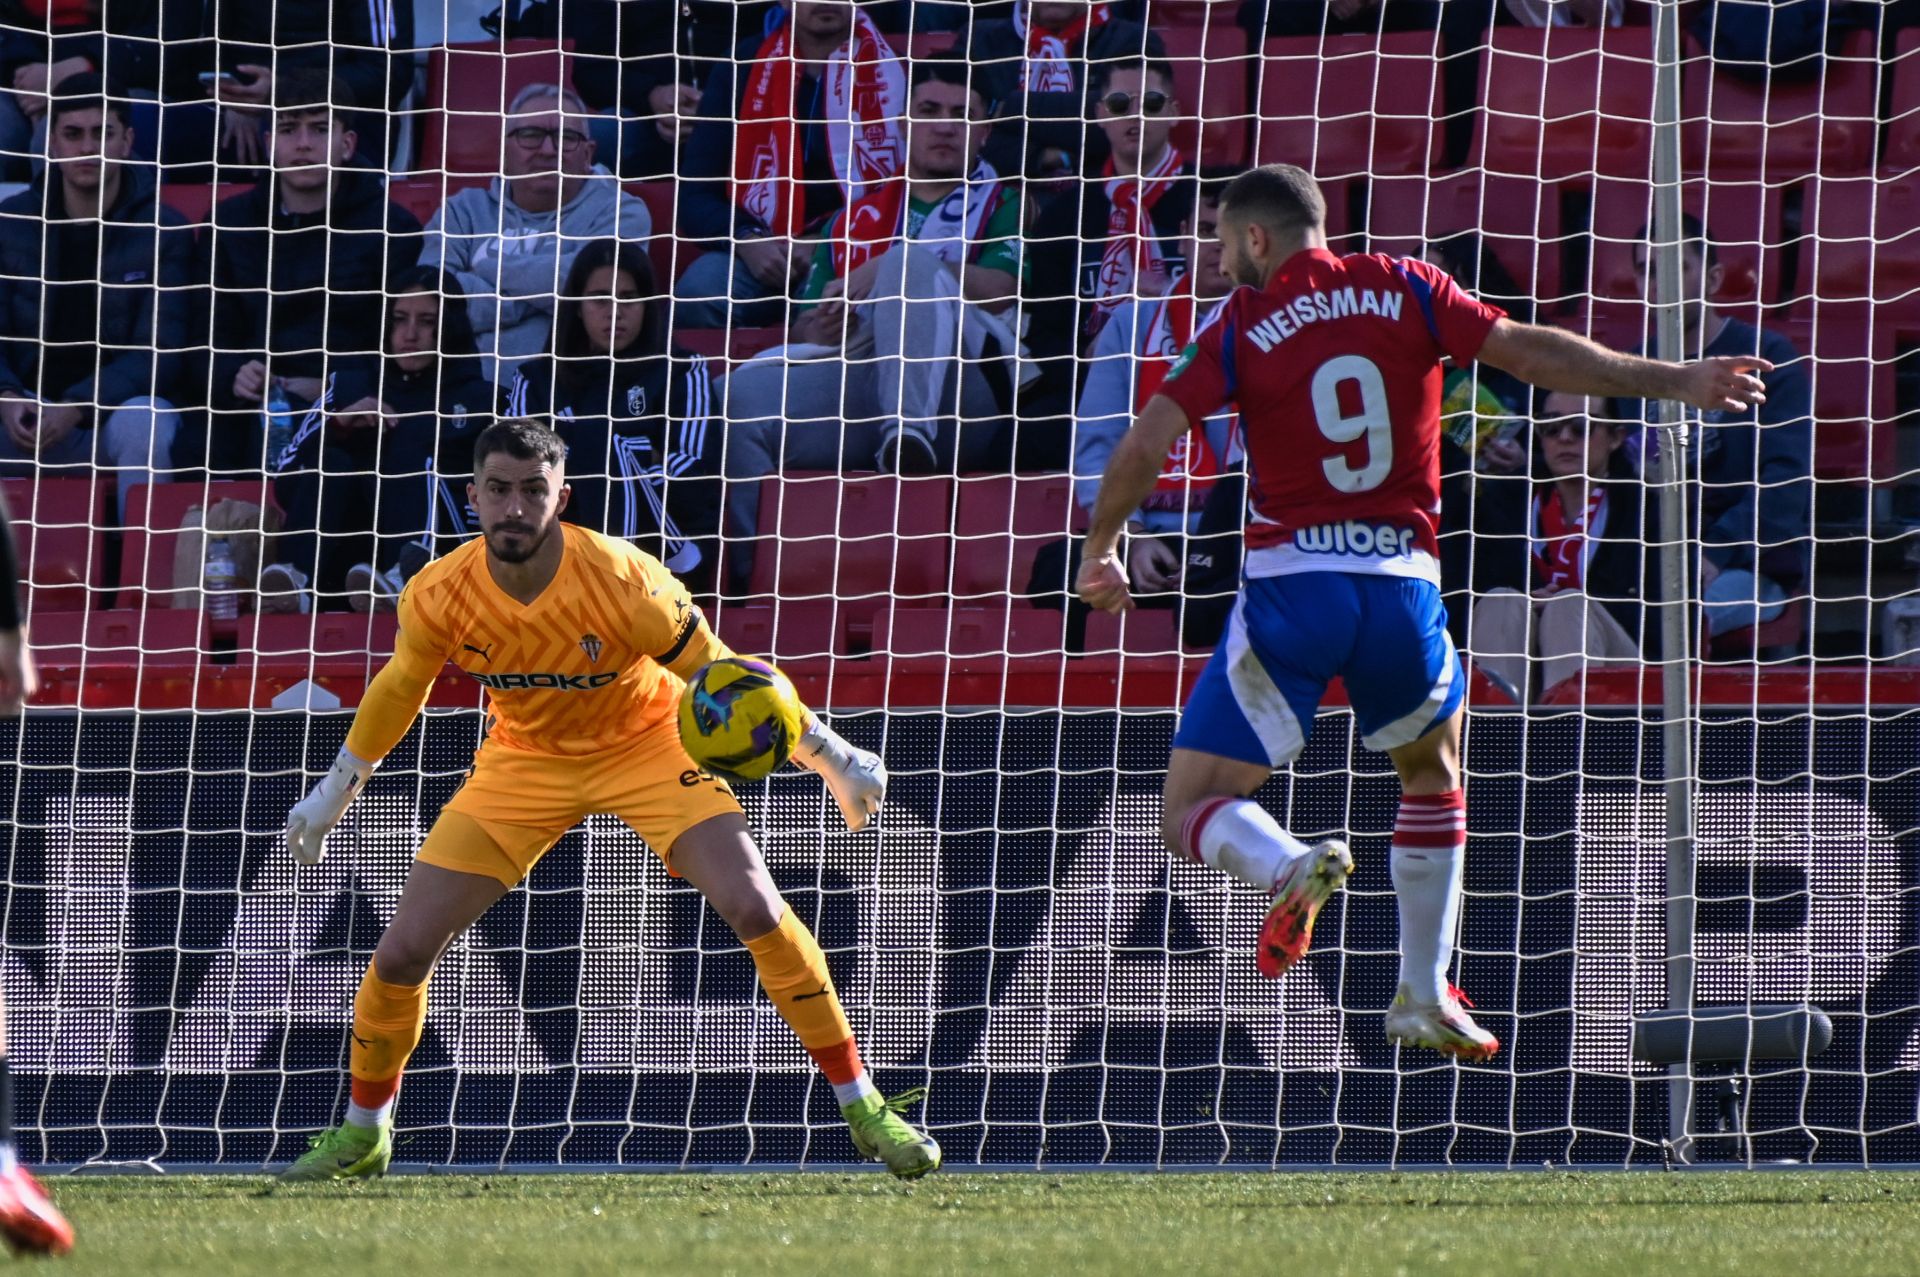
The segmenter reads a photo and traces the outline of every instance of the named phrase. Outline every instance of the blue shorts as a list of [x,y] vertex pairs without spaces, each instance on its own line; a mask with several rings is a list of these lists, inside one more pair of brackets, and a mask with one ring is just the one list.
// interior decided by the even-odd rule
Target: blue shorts
[[1315,571],[1246,581],[1224,636],[1191,693],[1173,746],[1277,768],[1299,756],[1330,679],[1342,678],[1365,745],[1382,752],[1413,742],[1450,718],[1464,700],[1465,676],[1449,633],[1438,589],[1428,581],[1406,577]]

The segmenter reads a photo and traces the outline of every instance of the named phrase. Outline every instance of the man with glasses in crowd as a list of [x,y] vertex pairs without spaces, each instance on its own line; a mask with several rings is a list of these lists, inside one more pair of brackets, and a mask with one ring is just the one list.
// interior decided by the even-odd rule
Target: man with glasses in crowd
[[1141,23],[1118,16],[1119,5],[1081,0],[1019,0],[1004,18],[979,20],[971,25],[966,54],[990,100],[1004,104],[1007,121],[987,144],[986,156],[1001,173],[1038,178],[1070,175],[1105,159],[1105,138],[1098,128],[1089,128],[1087,106],[1098,67],[1129,58],[1166,58],[1164,41]]
[[453,194],[430,224],[420,265],[453,270],[467,292],[470,319],[490,377],[505,382],[522,359],[547,349],[557,295],[578,250],[603,236],[645,241],[653,232],[646,204],[621,190],[616,176],[595,161],[595,146],[587,131],[591,112],[574,92],[549,83],[524,87],[510,103],[505,124],[501,176],[486,186]]

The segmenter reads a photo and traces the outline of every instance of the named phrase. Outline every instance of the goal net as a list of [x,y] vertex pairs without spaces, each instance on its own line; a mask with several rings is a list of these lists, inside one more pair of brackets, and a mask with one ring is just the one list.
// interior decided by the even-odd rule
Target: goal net
[[[382,6],[305,31],[304,5],[223,3],[198,32],[7,30],[68,87],[0,99],[8,195],[0,213],[0,371],[5,473],[42,693],[0,736],[5,759],[4,993],[24,1155],[50,1163],[281,1164],[342,1115],[352,997],[420,843],[482,738],[480,688],[453,668],[311,868],[285,854],[285,813],[330,761],[394,637],[391,592],[474,530],[464,488],[475,430],[495,415],[551,415],[569,439],[578,517],[663,556],[735,649],[772,655],[847,737],[884,755],[893,781],[877,828],[849,835],[816,777],[791,769],[740,795],[776,882],[820,940],[880,1088],[928,1087],[924,1118],[954,1166],[1920,1163],[1920,615],[1913,414],[1920,405],[1920,36],[1883,5],[1803,48],[1783,18],[1754,35],[1679,4],[1674,123],[1661,120],[1660,3],[1311,4],[821,5],[519,3]],[[1359,868],[1286,980],[1260,980],[1251,954],[1264,900],[1160,846],[1160,787],[1179,707],[1217,637],[1235,586],[1246,484],[1228,423],[1172,460],[1131,551],[1144,606],[1119,622],[1066,596],[1093,486],[1142,384],[1206,314],[1213,179],[1277,160],[1317,176],[1333,249],[1425,256],[1507,311],[1630,350],[1658,342],[1661,210],[1678,185],[1674,294],[1687,353],[1762,353],[1777,364],[1760,421],[1536,395],[1486,369],[1449,370],[1441,545],[1451,625],[1469,667],[1467,884],[1453,976],[1504,1049],[1468,1067],[1384,1039],[1399,957],[1387,854],[1398,784],[1333,689],[1303,756],[1258,795],[1293,834],[1350,838]],[[397,1161],[441,1166],[838,1166],[856,1161],[830,1090],[759,990],[746,949],[624,824],[591,818],[442,959],[398,1109]]]

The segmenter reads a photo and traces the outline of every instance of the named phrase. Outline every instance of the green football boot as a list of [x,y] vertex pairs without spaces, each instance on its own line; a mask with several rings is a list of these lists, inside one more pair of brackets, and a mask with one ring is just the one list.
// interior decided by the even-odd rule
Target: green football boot
[[312,1139],[309,1150],[279,1175],[281,1182],[309,1182],[355,1178],[374,1178],[385,1174],[392,1159],[393,1151],[391,1122],[384,1122],[373,1128],[344,1124]]
[[926,1099],[926,1088],[915,1088],[888,1100],[875,1093],[842,1107],[855,1147],[864,1157],[883,1162],[895,1177],[914,1180],[938,1168],[941,1163],[941,1149],[933,1138],[912,1126],[903,1115],[912,1105]]

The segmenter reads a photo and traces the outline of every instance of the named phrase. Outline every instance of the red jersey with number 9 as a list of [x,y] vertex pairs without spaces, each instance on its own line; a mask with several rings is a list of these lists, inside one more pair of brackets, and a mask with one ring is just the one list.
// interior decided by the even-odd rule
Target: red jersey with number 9
[[1237,400],[1249,469],[1248,576],[1258,577],[1327,570],[1422,577],[1438,583],[1437,547],[1443,358],[1472,363],[1502,311],[1470,297],[1447,273],[1419,260],[1361,255],[1344,257],[1316,248],[1289,257],[1263,289],[1239,288],[1188,348],[1160,388],[1195,423]]

